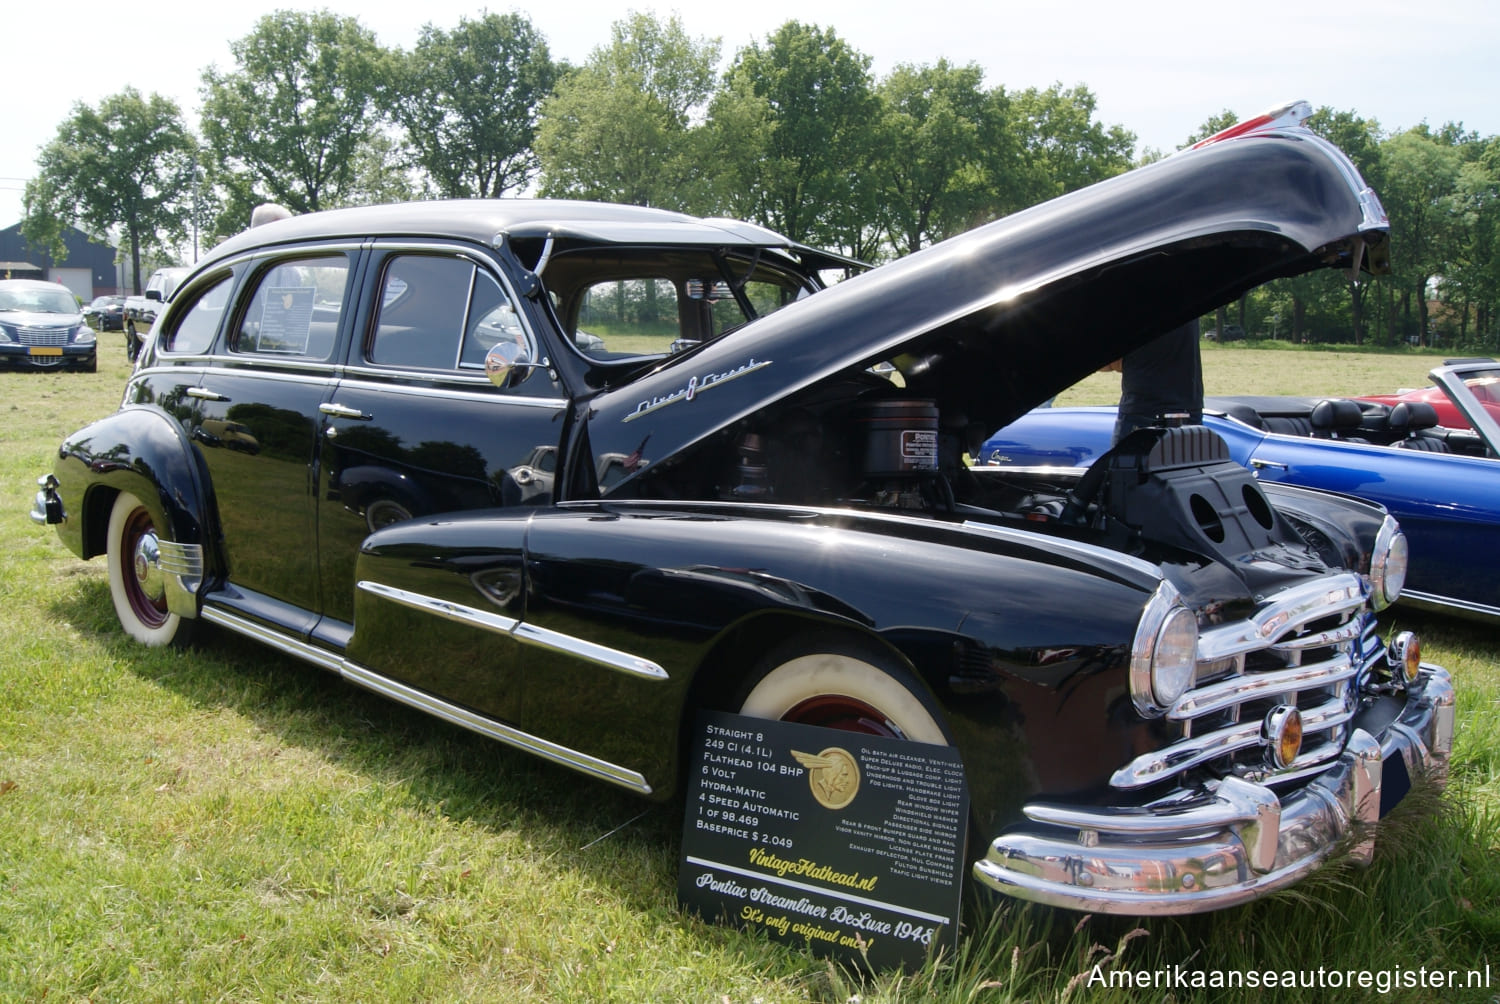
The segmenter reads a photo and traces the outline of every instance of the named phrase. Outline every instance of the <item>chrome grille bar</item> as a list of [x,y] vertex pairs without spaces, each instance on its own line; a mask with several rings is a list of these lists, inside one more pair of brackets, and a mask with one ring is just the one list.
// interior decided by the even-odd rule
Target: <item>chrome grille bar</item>
[[[1160,750],[1137,757],[1114,774],[1110,782],[1112,787],[1123,789],[1137,788],[1152,784],[1214,759],[1261,744],[1261,721],[1255,720],[1181,740]],[[1309,735],[1344,724],[1352,719],[1352,712],[1340,695],[1316,707],[1302,711],[1304,734]],[[1300,757],[1288,770],[1305,765]],[[1328,755],[1335,755],[1339,750],[1335,747],[1328,747]]]
[[1292,587],[1273,597],[1249,619],[1206,630],[1200,636],[1198,662],[1216,661],[1251,652],[1261,651],[1281,643],[1309,622],[1331,616],[1354,614],[1365,604],[1365,589],[1362,579],[1355,573],[1342,573],[1327,579]]
[[1347,655],[1341,654],[1323,662],[1296,666],[1283,670],[1243,675],[1189,691],[1180,698],[1166,714],[1170,720],[1187,720],[1227,709],[1248,701],[1270,698],[1279,694],[1330,686],[1353,678],[1358,670]]

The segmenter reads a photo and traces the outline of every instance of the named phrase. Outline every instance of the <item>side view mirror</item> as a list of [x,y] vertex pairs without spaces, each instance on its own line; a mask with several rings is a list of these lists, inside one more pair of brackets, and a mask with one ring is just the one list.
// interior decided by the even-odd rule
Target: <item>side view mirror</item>
[[502,389],[517,386],[529,377],[538,364],[532,361],[526,348],[518,342],[507,339],[493,345],[486,353],[484,362],[486,375],[493,384]]

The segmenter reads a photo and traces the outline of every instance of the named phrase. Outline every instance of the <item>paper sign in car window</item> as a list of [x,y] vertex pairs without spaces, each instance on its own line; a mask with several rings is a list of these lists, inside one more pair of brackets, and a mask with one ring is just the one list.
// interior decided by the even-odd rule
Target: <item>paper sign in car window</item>
[[265,353],[306,354],[309,343],[316,288],[309,286],[271,287],[266,289],[260,326],[254,350]]

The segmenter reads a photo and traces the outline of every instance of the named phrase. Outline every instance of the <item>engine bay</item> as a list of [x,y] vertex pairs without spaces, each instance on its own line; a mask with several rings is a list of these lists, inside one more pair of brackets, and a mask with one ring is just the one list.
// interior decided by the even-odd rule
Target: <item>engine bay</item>
[[896,511],[941,520],[990,522],[1087,540],[1127,552],[1138,552],[1148,543],[1180,548],[1224,562],[1249,552],[1291,546],[1303,551],[1307,542],[1276,511],[1251,473],[1233,462],[1220,436],[1201,426],[1139,429],[1084,472],[1074,468],[988,468],[968,460],[985,434],[958,417],[943,414],[936,400],[898,393],[869,393],[830,392],[823,401],[805,399],[774,414],[759,414],[636,480],[635,497],[691,499]]

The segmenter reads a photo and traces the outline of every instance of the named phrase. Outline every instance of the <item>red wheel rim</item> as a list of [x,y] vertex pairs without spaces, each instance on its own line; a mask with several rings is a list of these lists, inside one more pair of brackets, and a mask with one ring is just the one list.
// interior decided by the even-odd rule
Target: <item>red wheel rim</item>
[[149,537],[155,537],[155,529],[149,514],[144,508],[138,508],[131,513],[122,530],[120,546],[122,566],[121,573],[122,584],[132,612],[142,624],[151,629],[159,628],[166,623],[168,617],[165,596],[153,600],[141,585],[141,572],[137,567],[137,553],[143,540]]
[[905,735],[874,707],[853,697],[829,694],[812,697],[797,704],[781,717],[783,721],[814,725],[855,733],[903,739]]

